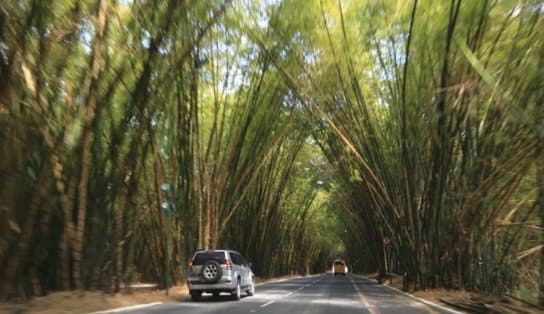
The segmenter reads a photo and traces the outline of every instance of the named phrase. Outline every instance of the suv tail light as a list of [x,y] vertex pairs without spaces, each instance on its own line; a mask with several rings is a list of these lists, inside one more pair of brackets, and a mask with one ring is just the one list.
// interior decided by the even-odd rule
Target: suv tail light
[[231,270],[231,263],[230,259],[226,259],[225,262],[226,268],[227,270]]
[[192,261],[189,261],[188,263],[188,267],[192,267]]

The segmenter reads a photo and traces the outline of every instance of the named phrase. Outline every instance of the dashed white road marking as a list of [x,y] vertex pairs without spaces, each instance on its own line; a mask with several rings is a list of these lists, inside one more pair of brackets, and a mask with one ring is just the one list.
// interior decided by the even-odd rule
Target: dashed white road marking
[[117,308],[108,310],[100,311],[89,313],[87,314],[102,314],[113,313],[117,313],[134,310],[139,309],[141,309],[157,305],[162,304],[162,302],[153,302],[155,303],[141,304],[130,306]]
[[[312,281],[312,282],[300,287],[295,290],[293,290],[283,295],[283,297],[287,297],[292,295],[299,291],[311,286],[323,279],[324,278],[319,278],[319,279]],[[276,302],[276,300],[272,300],[260,305],[260,308],[263,308],[268,306]],[[252,309],[251,308],[250,313],[254,313],[258,311],[256,309]]]

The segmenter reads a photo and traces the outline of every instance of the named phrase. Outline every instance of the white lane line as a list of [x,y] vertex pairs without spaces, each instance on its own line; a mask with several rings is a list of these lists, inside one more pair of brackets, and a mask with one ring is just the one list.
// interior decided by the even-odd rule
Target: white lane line
[[162,304],[162,302],[153,302],[155,303],[141,304],[131,306],[116,308],[108,310],[92,312],[87,314],[99,314],[116,313],[128,311],[150,307],[156,305]]
[[354,278],[350,276],[350,282],[351,280],[353,286],[360,298],[362,302],[371,314],[378,314],[380,313],[378,309],[376,307],[360,290],[353,279]]
[[[319,278],[319,279],[309,284],[307,284],[304,286],[302,286],[295,290],[289,292],[283,295],[283,297],[287,297],[290,296],[303,289],[311,286],[322,279],[323,278]],[[259,306],[262,308],[266,307],[276,302],[276,300],[272,300],[268,302],[261,305]],[[277,281],[273,282],[261,283],[262,284],[273,283],[277,282],[281,282],[291,280],[289,279],[284,279]],[[255,313],[256,311],[257,310],[253,309],[249,311],[252,313]],[[299,278],[303,278],[305,277],[301,277]]]
[[[419,301],[432,307],[438,308],[444,311],[455,314],[461,314],[465,313],[443,306],[424,299],[420,298],[391,286],[387,285],[382,285],[382,286],[399,293],[415,300]],[[368,278],[369,277],[363,276],[359,276],[369,281],[376,282],[378,282],[376,280]]]
[[313,278],[317,277],[320,278],[317,280],[319,280],[323,279],[318,277],[324,276],[323,272],[319,274],[315,274],[307,276],[299,276],[288,278],[277,279],[273,279],[268,281],[261,282],[256,284],[256,286],[259,286],[268,284],[279,283],[292,280],[294,279]]

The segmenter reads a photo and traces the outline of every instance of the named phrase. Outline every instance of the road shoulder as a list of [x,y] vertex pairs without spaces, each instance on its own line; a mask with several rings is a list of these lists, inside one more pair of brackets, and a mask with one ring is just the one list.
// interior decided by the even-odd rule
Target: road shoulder
[[[463,314],[463,313],[447,306],[439,304],[427,299],[421,298],[409,293],[407,293],[395,287],[385,284],[379,285],[385,289],[388,289],[398,294],[405,296],[414,300],[422,303],[434,309],[453,314]],[[360,278],[364,280],[378,284],[378,281],[363,275],[352,274],[352,276]]]

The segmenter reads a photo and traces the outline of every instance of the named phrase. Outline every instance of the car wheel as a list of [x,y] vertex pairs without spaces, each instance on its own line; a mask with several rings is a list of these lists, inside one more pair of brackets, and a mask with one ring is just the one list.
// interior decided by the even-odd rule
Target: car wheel
[[238,279],[236,286],[236,287],[232,293],[232,295],[233,299],[237,301],[241,299],[241,291],[240,282]]
[[216,282],[221,278],[222,274],[222,269],[220,265],[217,261],[213,260],[209,260],[202,265],[202,269],[200,273],[200,277],[202,281],[208,283],[212,283]]
[[253,296],[255,293],[255,283],[252,279],[252,281],[248,290],[247,291],[247,295],[249,296]]
[[201,299],[201,292],[199,291],[190,291],[191,298],[193,301],[197,301]]

